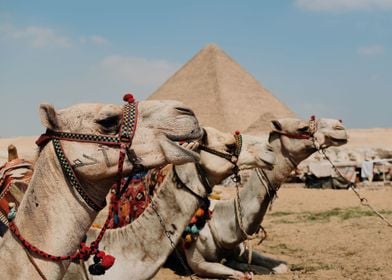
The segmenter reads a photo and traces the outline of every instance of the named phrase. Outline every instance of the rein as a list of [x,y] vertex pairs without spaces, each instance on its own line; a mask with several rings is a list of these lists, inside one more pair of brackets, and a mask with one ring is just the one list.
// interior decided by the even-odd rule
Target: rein
[[[98,249],[99,244],[114,214],[121,192],[127,188],[127,184],[122,184],[123,174],[123,166],[126,155],[130,156],[129,150],[135,133],[137,122],[138,104],[131,94],[127,94],[122,98],[126,103],[123,108],[122,122],[118,136],[104,135],[85,134],[66,132],[47,130],[46,133],[40,136],[36,143],[41,149],[50,141],[53,143],[55,152],[67,181],[79,194],[88,206],[95,211],[99,211],[105,206],[106,202],[99,205],[90,198],[83,188],[63,150],[60,140],[69,141],[95,143],[111,146],[115,146],[119,148],[119,155],[117,177],[115,184],[111,188],[112,193],[108,217],[97,238],[88,247],[83,241],[80,245],[80,249],[70,255],[62,256],[56,256],[41,250],[27,241],[21,234],[13,219],[9,221],[9,228],[13,234],[20,242],[28,255],[29,259],[40,275],[44,279],[42,272],[38,267],[30,254],[34,253],[45,259],[53,261],[61,261],[68,260],[72,261],[81,260],[87,260],[91,255],[95,255],[94,260],[94,264],[89,267],[90,273],[96,275],[102,274],[113,265],[115,258],[106,254]],[[130,158],[130,162],[134,162],[134,158]]]
[[362,205],[367,207],[376,215],[383,221],[385,222],[387,226],[392,227],[392,222],[390,221],[383,215],[378,211],[368,202],[367,198],[361,196],[357,190],[358,186],[354,183],[350,181],[342,174],[338,168],[327,155],[324,149],[318,148],[318,152],[323,155],[323,156],[329,163],[337,175],[348,184],[348,189],[351,189],[358,198],[360,202]]

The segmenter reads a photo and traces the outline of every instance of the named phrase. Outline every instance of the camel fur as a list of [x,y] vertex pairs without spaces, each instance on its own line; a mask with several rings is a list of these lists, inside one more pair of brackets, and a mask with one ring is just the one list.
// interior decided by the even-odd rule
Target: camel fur
[[[24,238],[42,250],[54,255],[70,255],[76,250],[98,213],[91,209],[70,185],[64,175],[54,151],[53,145],[49,142],[40,152],[36,161],[34,174],[16,215],[15,222]],[[139,111],[136,130],[131,148],[138,157],[140,163],[149,168],[172,162],[178,164],[194,161],[199,157],[197,153],[183,148],[175,141],[200,139],[202,132],[195,116],[191,110],[178,101],[145,101],[139,103]],[[94,143],[88,143],[61,141],[65,154],[74,167],[75,172],[85,191],[96,203],[104,203],[107,194],[116,177],[119,149]],[[58,131],[91,134],[118,135],[122,112],[122,106],[110,104],[80,104],[56,111],[50,104],[41,104],[40,111],[42,124],[48,129]],[[27,253],[13,234],[8,230],[0,247],[0,274],[2,279],[42,279],[38,271],[42,272],[46,279],[61,279],[69,266],[69,261],[57,262],[44,259],[33,253]],[[124,175],[129,176],[134,168],[128,158],[124,164]]]

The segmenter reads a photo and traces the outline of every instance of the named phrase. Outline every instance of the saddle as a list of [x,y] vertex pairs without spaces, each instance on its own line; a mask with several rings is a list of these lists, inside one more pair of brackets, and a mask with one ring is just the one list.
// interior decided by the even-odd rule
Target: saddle
[[165,179],[167,174],[171,171],[172,165],[166,165],[165,167],[161,168],[150,169],[149,171],[136,174],[132,179],[127,189],[118,202],[118,207],[115,212],[116,213],[109,224],[109,228],[119,228],[131,223],[141,215],[149,205],[151,202],[151,197],[157,192],[159,187]]
[[4,224],[4,225],[8,225],[8,221],[7,216],[10,210],[9,207],[9,203],[12,202],[19,206],[20,203],[31,179],[33,172],[33,163],[29,161],[22,159],[16,158],[6,163],[0,167],[0,222]]

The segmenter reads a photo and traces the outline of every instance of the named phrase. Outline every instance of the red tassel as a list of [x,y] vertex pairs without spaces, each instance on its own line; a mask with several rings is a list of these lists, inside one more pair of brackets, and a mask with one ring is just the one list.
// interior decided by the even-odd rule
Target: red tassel
[[123,101],[130,103],[131,103],[135,102],[134,96],[130,93],[128,93],[123,96]]
[[110,268],[114,263],[115,261],[115,257],[114,257],[110,255],[106,255],[102,257],[101,263],[102,267],[106,270]]
[[235,135],[240,135],[240,131],[238,130],[236,130],[235,133]]
[[310,118],[311,121],[314,121],[315,119],[315,115],[312,115]]

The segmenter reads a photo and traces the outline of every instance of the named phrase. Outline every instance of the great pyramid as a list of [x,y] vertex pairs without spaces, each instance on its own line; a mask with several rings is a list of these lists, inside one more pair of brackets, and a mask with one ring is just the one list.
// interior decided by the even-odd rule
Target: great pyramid
[[210,44],[205,47],[181,68],[147,99],[175,99],[183,102],[192,108],[203,126],[211,126],[229,132],[237,130],[255,133],[270,130],[270,119],[295,116],[295,114],[261,85],[258,81],[216,45]]

